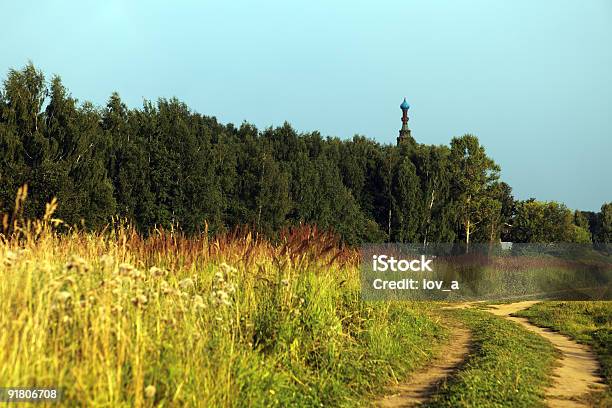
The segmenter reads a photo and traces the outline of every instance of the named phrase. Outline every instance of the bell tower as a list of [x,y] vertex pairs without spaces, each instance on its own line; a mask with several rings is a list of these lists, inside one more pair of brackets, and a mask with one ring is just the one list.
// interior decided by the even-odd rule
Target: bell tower
[[404,140],[411,139],[411,132],[408,126],[408,111],[410,107],[405,98],[401,104],[400,107],[402,111],[402,126],[399,132],[399,136],[397,139],[397,144],[400,145]]

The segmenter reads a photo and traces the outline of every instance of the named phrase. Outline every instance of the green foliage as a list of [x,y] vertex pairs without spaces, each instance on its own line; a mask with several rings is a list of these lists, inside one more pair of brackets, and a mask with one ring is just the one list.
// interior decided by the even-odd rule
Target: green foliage
[[542,202],[531,199],[516,204],[516,214],[513,221],[512,240],[516,242],[529,242],[533,243],[542,242],[565,242],[590,243],[591,241],[589,232],[585,229],[574,224],[574,215],[565,205],[554,202]]
[[456,223],[456,210],[453,204],[453,198],[451,190],[452,168],[450,161],[450,149],[445,146],[434,146],[418,145],[413,158],[421,184],[421,191],[422,213],[420,217],[419,242],[454,242],[457,236]]
[[422,211],[421,207],[422,205],[419,186],[420,182],[416,173],[416,169],[411,160],[405,157],[397,167],[392,185],[394,200],[394,209],[396,230],[392,236],[395,242],[416,242],[418,238],[419,221]]
[[471,235],[478,229],[484,229],[484,223],[492,221],[499,225],[501,202],[494,197],[495,188],[494,184],[499,177],[500,168],[485,153],[484,147],[480,146],[477,138],[472,135],[466,135],[462,137],[451,140],[451,148],[450,159],[452,167],[452,187],[455,199],[457,219],[462,228],[461,232],[465,239],[466,244],[469,245]]
[[[84,219],[88,227],[102,227],[115,212],[115,201],[113,197],[113,186],[106,172],[106,147],[99,128],[100,114],[89,104],[77,105],[77,101],[68,94],[59,77],[53,77],[48,88],[43,74],[30,63],[20,71],[10,70],[0,97],[0,144],[3,148],[0,154],[0,181],[4,182],[0,196],[0,211],[10,211],[13,198],[18,187],[26,182],[30,187],[30,194],[24,213],[26,217],[39,216],[49,201],[55,196],[62,204],[57,215],[70,224],[80,223]],[[48,98],[46,109],[42,109]]]
[[575,225],[584,229],[588,231],[589,229],[589,223],[586,215],[582,212],[578,210],[577,209],[574,213],[574,223]]
[[298,134],[289,124],[263,130],[245,122],[239,128],[218,123],[216,119],[195,113],[176,98],[145,101],[141,109],[129,109],[115,92],[102,109],[74,100],[57,75],[47,82],[43,74],[30,63],[21,70],[9,70],[0,98],[0,213],[11,212],[17,188],[28,183],[30,195],[22,214],[29,218],[41,216],[45,203],[57,196],[59,203],[58,216],[70,225],[83,223],[86,228],[102,228],[115,216],[128,219],[145,234],[158,227],[178,228],[192,234],[204,231],[214,234],[245,225],[266,236],[276,237],[283,228],[301,224],[315,224],[324,229],[336,231],[347,243],[391,241],[396,242],[435,242],[516,240],[523,242],[567,240],[586,243],[589,232],[595,242],[609,242],[612,238],[612,204],[603,205],[601,214],[575,213],[576,229],[567,224],[565,209],[550,208],[541,215],[536,204],[515,204],[509,185],[498,181],[499,169],[473,134],[452,139],[450,147],[403,143],[399,146],[383,145],[359,135],[349,140],[321,136],[318,132]]
[[582,244],[588,244],[592,242],[590,232],[586,229],[582,227],[575,225],[571,225],[571,233],[569,241]]
[[597,237],[598,242],[607,243],[612,243],[612,202],[608,203],[604,203],[601,208],[601,212],[599,214],[599,231]]

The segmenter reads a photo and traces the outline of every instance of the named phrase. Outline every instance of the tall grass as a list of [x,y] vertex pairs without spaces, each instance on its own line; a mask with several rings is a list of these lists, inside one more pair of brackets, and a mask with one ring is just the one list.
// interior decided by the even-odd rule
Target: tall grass
[[62,222],[51,217],[57,203],[51,203],[43,219],[33,222],[19,220],[17,214],[4,218],[5,234],[0,237],[0,386],[62,387],[66,406],[289,406],[352,406],[365,403],[368,396],[379,392],[384,384],[404,377],[409,371],[426,362],[436,344],[446,335],[443,329],[428,313],[427,304],[397,303],[365,303],[360,299],[357,251],[341,246],[333,236],[309,227],[285,231],[276,244],[241,231],[211,239],[205,234],[189,238],[176,231],[156,230],[146,238],[122,223],[99,233],[74,230],[60,234],[53,227]]

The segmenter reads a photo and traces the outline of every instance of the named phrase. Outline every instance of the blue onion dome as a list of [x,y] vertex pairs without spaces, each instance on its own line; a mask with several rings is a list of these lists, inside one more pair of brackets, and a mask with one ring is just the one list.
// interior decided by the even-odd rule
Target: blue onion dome
[[410,107],[406,100],[406,99],[405,97],[401,105],[400,106],[401,109],[404,110],[409,109]]

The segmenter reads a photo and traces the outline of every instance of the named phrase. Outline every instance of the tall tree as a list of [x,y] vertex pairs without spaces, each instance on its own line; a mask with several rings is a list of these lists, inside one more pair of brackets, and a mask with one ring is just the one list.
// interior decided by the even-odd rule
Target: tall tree
[[451,181],[452,177],[449,148],[445,146],[436,146],[418,145],[413,158],[421,184],[421,206],[422,211],[419,217],[420,223],[420,238],[424,244],[431,242],[454,242],[456,235],[454,226],[456,217],[451,195]]
[[[54,174],[50,187],[60,203],[57,215],[70,224],[82,222],[89,227],[98,227],[104,225],[115,212],[115,203],[112,193],[112,185],[106,173],[105,165],[107,150],[99,130],[99,115],[91,104],[86,103],[79,110],[76,100],[69,95],[58,76],[51,80],[50,99],[45,111],[45,135],[48,140],[49,150],[49,163],[46,167]],[[33,190],[40,189],[40,186],[33,186]]]
[[466,246],[469,247],[471,237],[474,232],[492,211],[498,211],[492,208],[500,209],[497,200],[491,196],[491,186],[499,177],[499,166],[485,154],[485,151],[475,136],[467,134],[461,137],[452,139],[450,156],[453,178],[452,190],[459,223],[462,228],[461,232],[465,240]]
[[394,210],[394,227],[390,238],[394,241],[414,243],[420,239],[419,233],[420,219],[422,213],[421,200],[420,181],[416,173],[416,169],[413,163],[408,157],[404,157],[396,169],[393,182]]
[[516,214],[513,220],[512,237],[512,241],[519,242],[539,243],[544,242],[573,242],[586,243],[590,242],[590,237],[586,229],[574,225],[574,216],[570,210],[564,205],[556,202],[542,202],[531,199],[530,200],[518,202],[516,208]]
[[600,221],[600,230],[597,238],[599,242],[608,244],[612,242],[612,202],[608,203],[604,203],[601,208],[599,215]]
[[496,181],[489,186],[485,191],[485,195],[481,217],[482,219],[480,227],[476,231],[474,235],[478,241],[485,242],[495,242],[500,240],[503,236],[507,234],[511,226],[511,220],[514,213],[515,203],[511,193],[511,189],[509,185],[503,182]]
[[25,207],[24,216],[29,217],[39,217],[44,209],[44,204],[57,194],[59,187],[66,183],[65,173],[61,168],[61,163],[56,162],[52,156],[50,141],[45,132],[45,122],[42,108],[49,93],[43,73],[35,68],[32,63],[28,63],[22,70],[10,70],[4,84],[2,121],[4,125],[4,143],[8,144],[11,157],[3,173],[14,177],[9,195],[14,195],[17,186],[26,183],[30,185],[29,194]]

